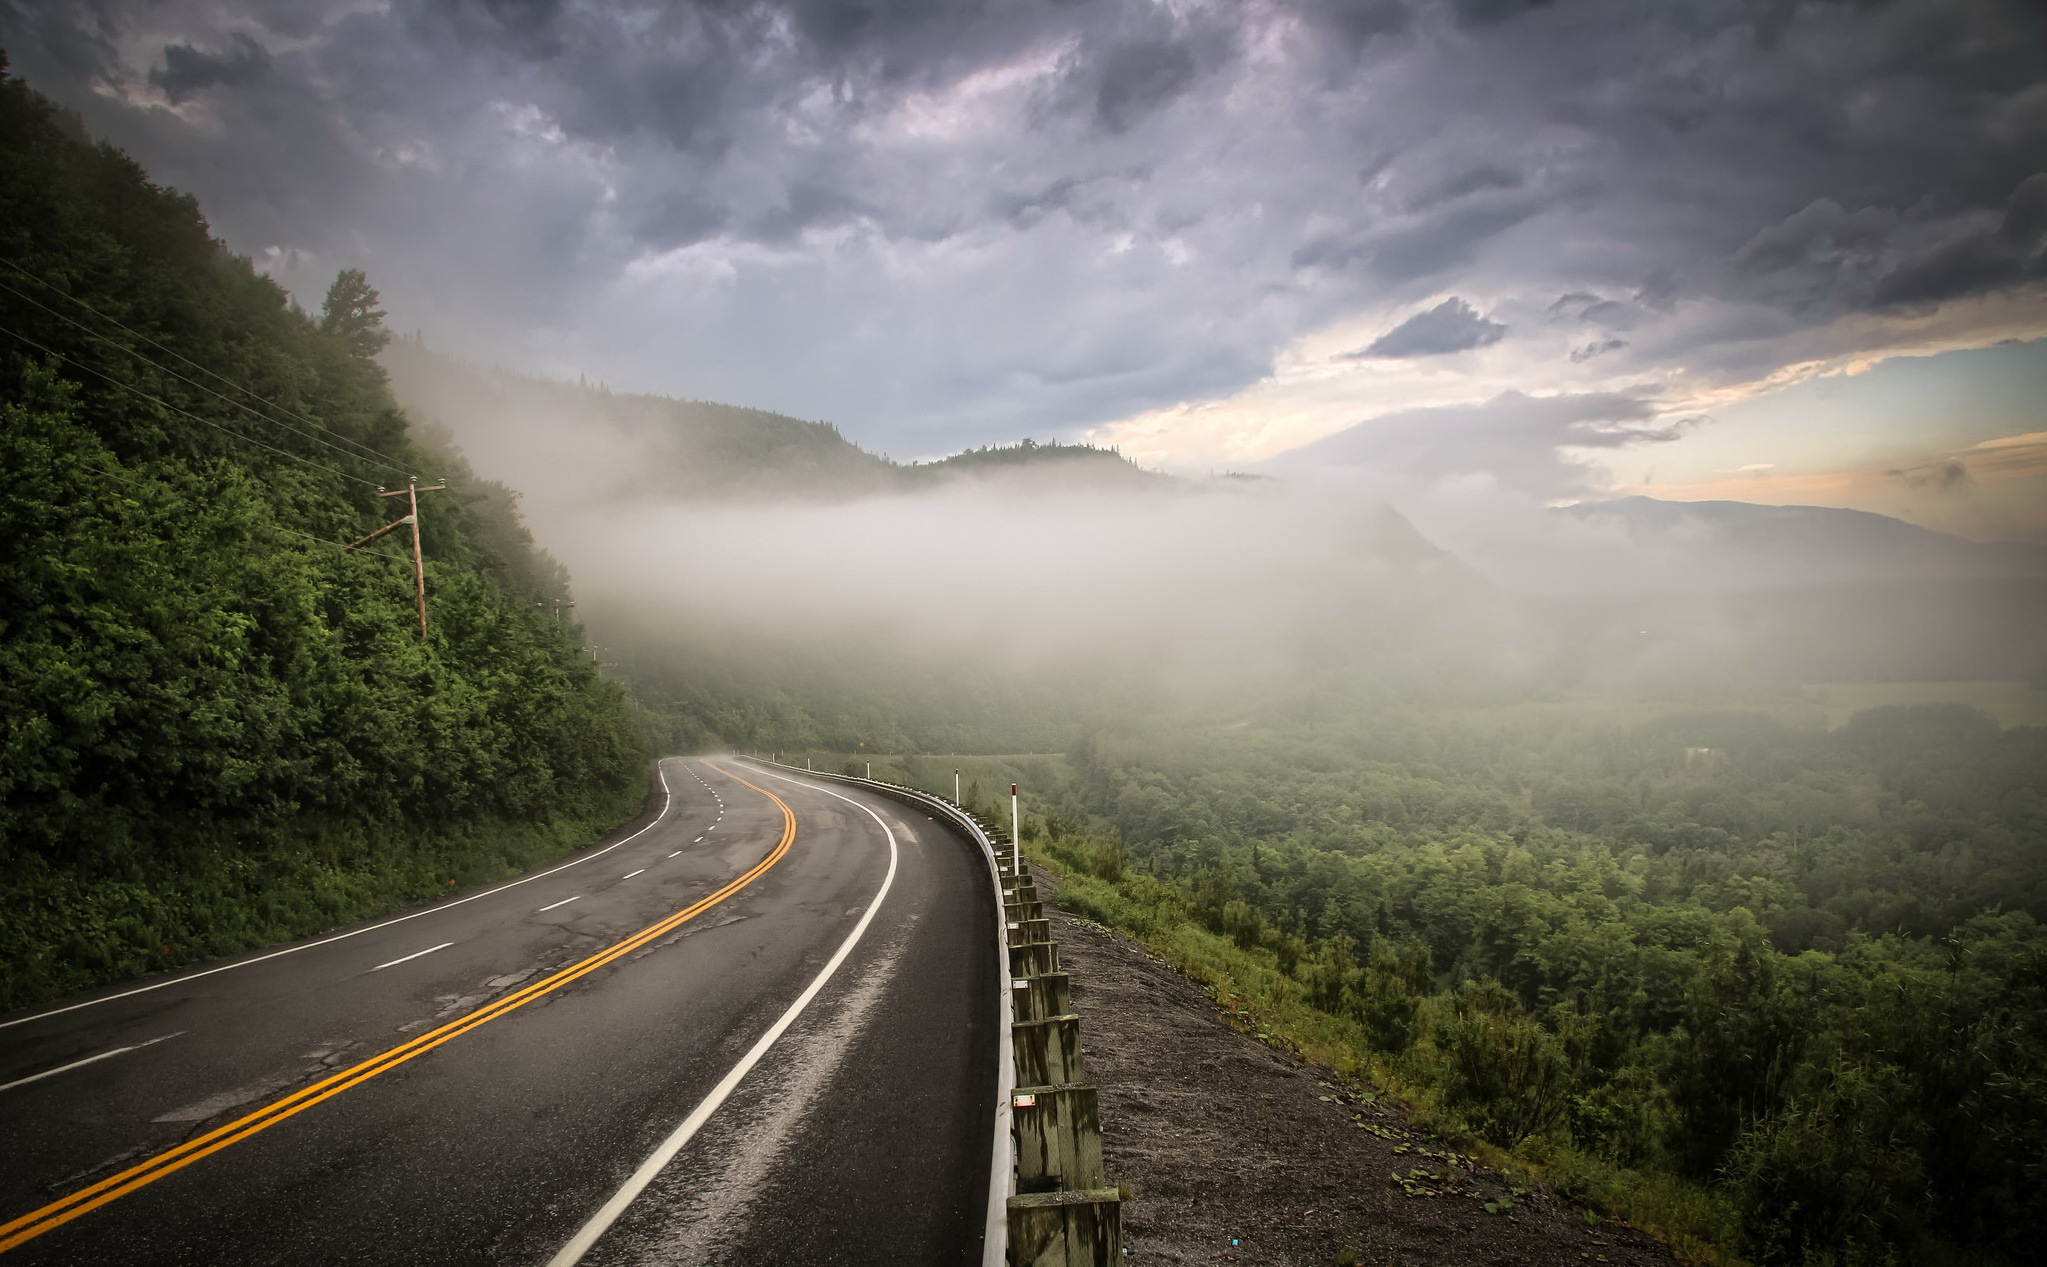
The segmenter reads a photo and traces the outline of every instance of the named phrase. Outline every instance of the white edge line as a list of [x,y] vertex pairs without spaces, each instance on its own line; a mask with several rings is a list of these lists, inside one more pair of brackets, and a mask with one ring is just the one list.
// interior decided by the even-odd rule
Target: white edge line
[[580,895],[574,895],[538,909],[536,913],[546,912],[580,899]]
[[[983,1267],[1005,1267],[1008,1255],[1007,1198],[1014,1194],[1015,1180],[1012,1095],[1015,1084],[1014,1055],[1010,1036],[1014,1018],[1014,1005],[1010,990],[997,990],[996,1009],[998,1019],[996,1109],[984,1234]],[[903,791],[922,800],[968,833],[969,841],[982,849],[997,913],[995,948],[997,979],[1008,979],[1009,969],[1005,922],[1001,917],[1003,897],[995,848],[979,825],[963,811],[940,797],[901,785],[882,785],[885,795]],[[861,785],[863,780],[808,771],[813,776]],[[779,764],[758,759],[741,761],[756,768]]]
[[647,1186],[705,1124],[764,1055],[803,1012],[859,942],[891,888],[897,870],[898,848],[895,835],[882,818],[865,805],[827,789],[798,783],[844,800],[868,813],[884,830],[891,854],[887,873],[863,916],[814,980],[674,1131],[548,1263],[546,1267],[574,1267]]
[[398,958],[376,966],[368,971],[374,972],[409,961],[457,944],[451,941]]
[[105,1052],[27,1077],[0,1085],[1,1092],[32,1083],[122,1054],[182,1035],[189,1031],[178,1031],[169,1034]]
[[652,822],[626,838],[550,869],[512,881],[493,889],[344,933],[285,948],[202,971],[182,975],[163,981],[2,1022],[1,1029],[140,994],[325,945],[451,909],[557,873],[626,845],[665,820],[674,800],[661,764],[657,762],[657,773],[665,795],[662,810]]

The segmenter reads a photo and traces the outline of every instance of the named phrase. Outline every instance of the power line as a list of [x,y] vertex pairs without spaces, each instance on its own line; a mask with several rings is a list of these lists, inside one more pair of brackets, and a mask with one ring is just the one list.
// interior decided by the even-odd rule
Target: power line
[[94,308],[84,300],[28,271],[15,261],[0,258],[0,262],[25,278],[64,297],[97,317],[172,356],[201,372],[215,378],[263,404],[284,413],[356,447],[374,458],[383,459],[387,456],[340,433],[311,417],[286,407],[188,357]]
[[[353,460],[367,462],[398,474],[411,474],[408,470],[386,460],[382,454],[301,415],[292,414],[352,446],[353,451],[265,415],[250,406],[154,361],[134,350],[108,338],[85,325],[1,281],[0,289],[36,306],[54,317],[83,331],[87,336],[117,349],[158,371],[212,396],[263,421],[283,428]],[[213,376],[281,412],[292,413],[232,381],[98,312],[81,301],[73,301],[122,330]],[[21,271],[10,262],[0,260]]]
[[376,488],[382,487],[373,481],[312,460],[233,430],[211,420],[202,417],[122,381],[75,358],[69,358],[7,327],[0,326],[0,333],[5,333],[50,356],[70,363],[146,400],[228,435],[267,450],[278,455],[333,474],[341,478]]
[[[78,465],[101,475],[138,488],[144,486],[141,477],[131,472],[112,470],[73,454],[67,456]],[[272,522],[257,524],[258,528],[295,535],[344,552],[351,550],[347,543],[339,542],[297,529]],[[363,550],[358,553],[400,562],[410,562],[409,557],[380,551]]]

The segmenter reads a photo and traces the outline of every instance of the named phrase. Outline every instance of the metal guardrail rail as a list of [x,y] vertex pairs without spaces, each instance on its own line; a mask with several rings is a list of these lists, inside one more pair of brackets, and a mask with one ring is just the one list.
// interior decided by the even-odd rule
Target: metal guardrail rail
[[1032,880],[1005,858],[997,843],[1012,844],[999,827],[986,826],[961,806],[938,795],[902,784],[806,769],[756,757],[743,760],[820,780],[863,788],[937,814],[980,847],[989,868],[999,919],[996,951],[1001,979],[1007,984],[996,1001],[1000,1030],[1010,1041],[998,1043],[998,1075],[983,1258],[984,1267],[1105,1267],[1121,1261],[1120,1189],[1104,1179],[1096,1087],[1086,1082],[1079,1044],[1079,1018],[1071,1013],[1068,975],[1062,969]]

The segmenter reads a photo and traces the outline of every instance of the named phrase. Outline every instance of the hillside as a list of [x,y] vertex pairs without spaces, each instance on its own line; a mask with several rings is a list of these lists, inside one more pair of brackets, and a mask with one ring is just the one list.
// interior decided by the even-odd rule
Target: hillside
[[1663,589],[1675,583],[1695,588],[1728,588],[1813,583],[2047,576],[2047,547],[2015,542],[1976,542],[1874,513],[1833,507],[1764,505],[1733,501],[1672,502],[1633,496],[1610,500],[1579,503],[1556,512],[1581,524],[1605,528],[1613,535],[1575,547],[1598,557],[1604,589]]
[[827,422],[807,421],[753,408],[649,395],[615,393],[600,385],[567,383],[472,365],[401,339],[380,354],[398,398],[412,414],[444,424],[456,441],[500,464],[502,477],[545,498],[581,505],[716,500],[830,501],[931,489],[969,478],[1022,478],[1036,487],[1155,487],[1176,484],[1172,477],[1144,470],[1115,452],[1085,446],[1025,440],[1015,445],[978,448],[927,463],[900,463],[866,451]]
[[[643,787],[634,719],[623,693],[602,680],[553,606],[568,595],[564,570],[532,544],[507,487],[474,477],[457,454],[416,438],[370,357],[383,340],[374,289],[345,272],[318,320],[210,235],[194,199],[167,188],[10,77],[0,84],[0,454],[10,477],[0,497],[0,715],[6,721],[0,783],[0,1007],[12,1007],[93,983],[295,936],[586,843],[635,809]],[[406,534],[343,550],[404,512],[379,491],[418,476],[450,487],[421,498],[428,628],[420,635]]]

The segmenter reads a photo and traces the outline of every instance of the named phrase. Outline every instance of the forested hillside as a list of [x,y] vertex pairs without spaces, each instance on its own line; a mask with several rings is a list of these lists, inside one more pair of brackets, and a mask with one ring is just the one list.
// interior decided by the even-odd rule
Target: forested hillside
[[1713,1245],[1760,1264],[2019,1263],[2047,1232],[2039,1199],[2047,1139],[2047,727],[2005,729],[1963,705],[1890,706],[1861,713],[1833,732],[1738,710],[1688,712],[1614,703],[1604,708],[1376,709],[1310,728],[1270,716],[1221,725],[1185,719],[1098,730],[1063,759],[996,764],[910,758],[875,768],[948,793],[955,764],[986,788],[1021,776],[1042,814],[1024,833],[1067,877],[1062,902],[1150,939],[1210,983],[1249,1023],[1399,1092],[1447,1126],[1517,1153],[1543,1177],[1710,1258]]
[[[193,198],[164,188],[16,79],[0,88],[0,545],[0,903],[0,1007],[17,1006],[91,983],[297,935],[585,843],[636,808],[644,776],[629,702],[597,672],[555,610],[567,578],[520,526],[511,494],[411,434],[372,358],[384,342],[375,292],[360,273],[344,272],[317,318],[211,237]],[[354,552],[341,548],[405,513],[404,499],[378,496],[415,476],[450,487],[421,497],[429,632],[417,628],[409,538],[400,530]]]
[[541,495],[563,478],[591,505],[622,501],[839,500],[926,489],[966,476],[1041,474],[1063,482],[1085,481],[1132,487],[1172,484],[1172,477],[1142,469],[1111,450],[1054,442],[981,447],[929,462],[899,462],[863,449],[828,422],[805,420],[750,407],[612,391],[600,384],[558,382],[503,370],[478,368],[405,338],[390,344],[378,359],[390,371],[397,396],[413,414],[444,423],[455,437],[489,444],[498,461],[530,473],[522,479]]

